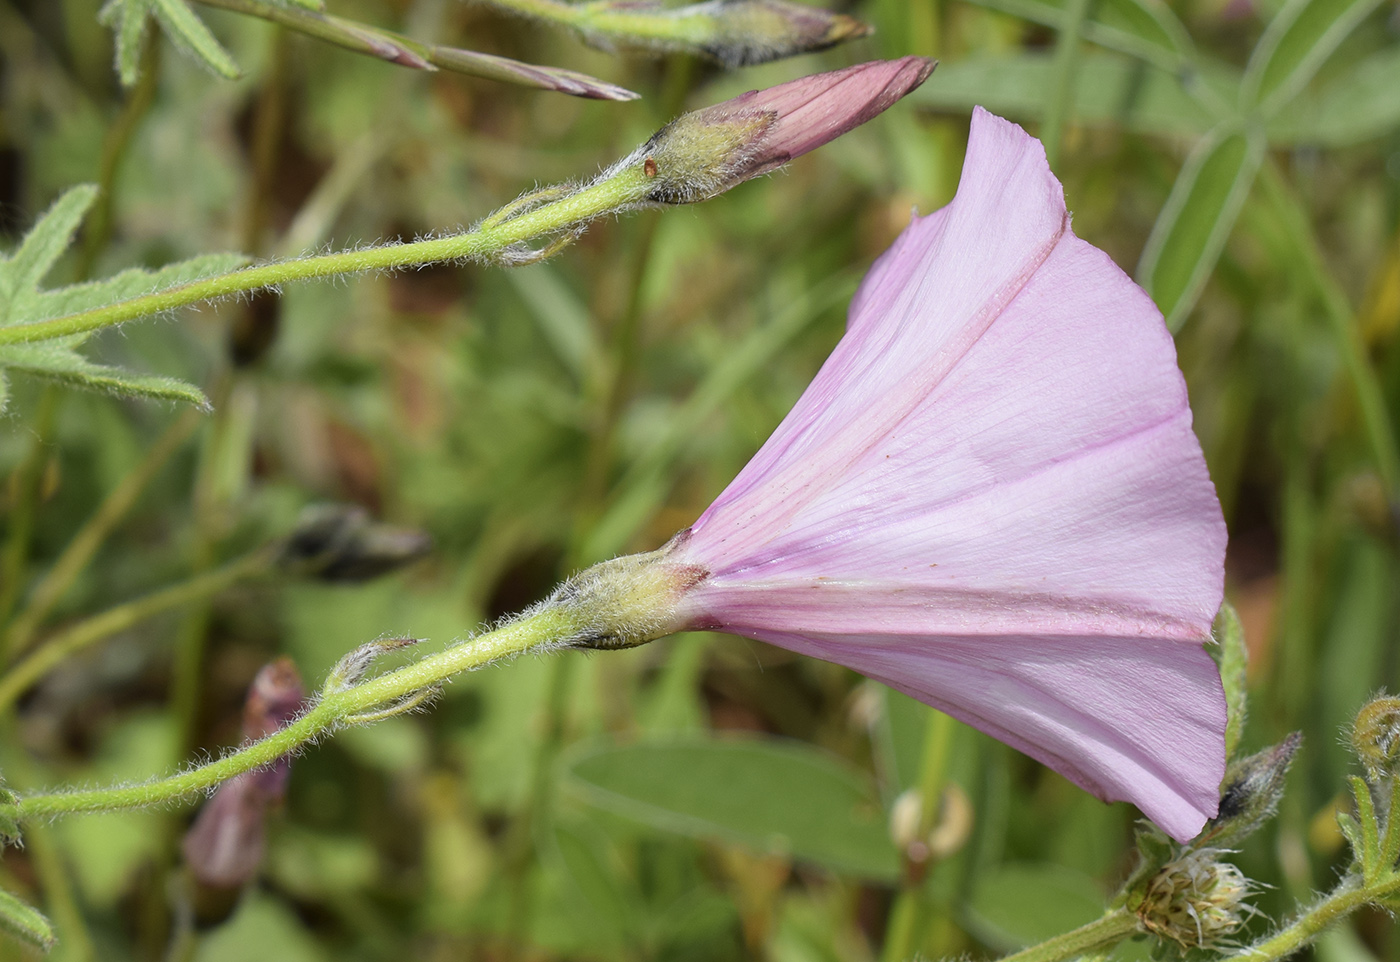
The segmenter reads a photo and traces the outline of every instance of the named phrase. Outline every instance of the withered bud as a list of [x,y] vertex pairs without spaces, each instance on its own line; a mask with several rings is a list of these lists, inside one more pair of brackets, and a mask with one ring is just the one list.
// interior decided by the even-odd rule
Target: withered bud
[[357,647],[344,655],[331,670],[325,684],[325,691],[330,692],[346,689],[358,683],[375,661],[383,655],[418,644],[419,639],[408,637],[401,637],[370,642]]
[[363,508],[355,505],[324,504],[310,506],[303,511],[294,530],[284,544],[280,561],[283,566],[299,574],[328,581],[347,582],[365,581],[393,571],[425,556],[432,548],[431,538],[423,531],[373,522]]
[[1302,741],[1302,733],[1294,732],[1276,746],[1230,763],[1222,783],[1219,811],[1193,844],[1198,847],[1230,848],[1252,833],[1274,814],[1285,787],[1286,776],[1292,760]]
[[699,42],[697,51],[730,68],[759,64],[828,48],[845,41],[869,35],[873,30],[870,26],[852,17],[811,6],[779,0],[713,0],[687,9],[713,18],[713,32]]
[[1400,761],[1400,698],[1383,694],[1369,701],[1357,714],[1353,723],[1352,738],[1353,746],[1371,781],[1376,781],[1388,775],[1397,775],[1397,765]]
[[[270,766],[238,775],[218,787],[210,801],[202,808],[183,840],[182,848],[187,865],[197,882],[214,889],[237,889],[255,877],[263,856],[266,812],[270,806],[280,803],[285,795],[290,769],[290,760],[284,757]],[[301,710],[304,696],[300,676],[290,659],[280,658],[261,669],[250,687],[244,708],[243,733],[247,740],[259,739],[285,726]]]
[[1136,912],[1141,928],[1159,937],[1173,941],[1184,949],[1211,947],[1239,930],[1252,910],[1244,900],[1250,893],[1250,883],[1235,865],[1218,860],[1219,851],[1211,849],[1203,849],[1190,852],[1166,865],[1148,881]]
[[671,0],[595,0],[579,3],[536,0],[534,12],[497,0],[486,0],[508,13],[536,14],[572,27],[590,44],[606,50],[624,47],[656,53],[679,51],[704,56],[730,68],[759,64],[822,49],[870,34],[873,28],[849,16],[786,0],[713,0],[679,5]]
[[691,203],[709,199],[748,179],[763,175],[867,122],[924,82],[936,67],[935,61],[911,56],[892,61],[873,61],[840,70],[800,78],[771,88],[752,91],[725,102],[682,115],[663,128],[618,167],[640,163],[650,184],[644,199],[653,203],[674,204]]

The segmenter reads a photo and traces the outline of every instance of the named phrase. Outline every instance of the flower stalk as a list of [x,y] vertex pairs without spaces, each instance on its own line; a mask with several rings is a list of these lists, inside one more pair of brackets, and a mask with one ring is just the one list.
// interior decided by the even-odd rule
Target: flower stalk
[[341,47],[411,68],[429,71],[444,69],[469,75],[592,99],[627,101],[639,99],[635,92],[574,71],[525,63],[476,51],[416,41],[397,33],[314,10],[260,0],[199,0],[203,4],[261,18]]
[[[0,818],[22,822],[38,817],[123,810],[191,800],[239,774],[267,766],[319,737],[354,723],[355,719],[393,708],[425,691],[431,691],[459,673],[526,652],[548,648],[559,639],[571,636],[577,628],[558,609],[544,609],[409,665],[360,683],[338,688],[329,686],[306,712],[267,737],[210,762],[169,777],[135,785],[30,795],[0,806]],[[384,646],[371,654],[382,654]]]
[[[875,61],[833,72],[806,77],[677,118],[631,154],[583,185],[565,184],[530,192],[484,219],[472,229],[448,236],[298,258],[244,268],[68,315],[0,327],[0,346],[24,344],[93,332],[139,318],[205,302],[307,280],[379,270],[393,270],[441,262],[470,261],[508,265],[532,263],[556,253],[575,239],[593,219],[649,206],[706,200],[742,182],[768,172],[869,120],[922,83],[934,68],[925,58],[907,57],[893,61]],[[529,241],[547,237],[544,248],[530,248]]]

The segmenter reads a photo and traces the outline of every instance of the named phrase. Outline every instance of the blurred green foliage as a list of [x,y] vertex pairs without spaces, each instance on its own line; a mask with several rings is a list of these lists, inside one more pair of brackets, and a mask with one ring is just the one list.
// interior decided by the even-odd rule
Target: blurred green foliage
[[[862,271],[908,221],[952,197],[974,103],[1027,123],[1062,122],[1057,164],[1079,232],[1150,287],[1176,330],[1200,436],[1232,530],[1227,585],[1250,645],[1248,751],[1305,732],[1280,817],[1237,856],[1262,890],[1256,931],[1331,880],[1346,850],[1334,818],[1355,765],[1338,736],[1373,690],[1400,685],[1400,570],[1393,426],[1400,412],[1400,6],[1377,0],[1101,0],[1086,9],[1049,0],[872,0],[848,10],[878,26],[876,36],[826,53],[727,74],[684,56],[603,55],[562,34],[449,0],[343,0],[334,13],[416,38],[579,70],[642,93],[635,103],[602,103],[394,66],[224,11],[199,9],[214,48],[185,20],[182,0],[154,4],[243,73],[222,81],[159,44],[121,33],[122,90],[96,0],[0,0],[0,239],[7,250],[74,183],[109,187],[48,286],[234,249],[263,258],[446,230],[471,222],[535,184],[588,175],[641,142],[680,109],[872,56],[938,55],[944,64],[912,100],[772,177],[700,206],[598,224],[561,258],[516,271],[450,266],[297,287],[96,336],[84,348],[96,362],[199,384],[216,409],[160,472],[59,601],[44,632],[209,568],[289,529],[303,504],[340,499],[432,534],[437,550],[410,571],[360,586],[257,577],[108,639],[49,674],[4,722],[0,764],[12,788],[138,779],[237,741],[243,691],[261,664],[286,652],[313,686],[343,653],[372,638],[416,634],[439,646],[540,597],[573,568],[623,550],[652,548],[696,517],[777,424],[841,334],[844,304]],[[235,904],[200,901],[178,863],[184,810],[72,818],[4,853],[0,883],[53,918],[63,959],[765,959],[786,962],[877,958],[898,879],[886,814],[919,779],[928,709],[835,667],[735,638],[690,634],[630,651],[521,660],[457,680],[431,711],[344,733],[298,757],[260,879]],[[958,725],[947,774],[973,812],[965,842],[921,881],[918,943],[929,956],[1006,951],[1085,922],[1131,866],[1133,810],[1103,804],[1005,747]],[[0,615],[7,616],[179,413],[163,405],[50,388],[14,375],[0,456],[6,477]],[[1364,914],[1312,950],[1328,962],[1400,960],[1400,938],[1384,915]]]

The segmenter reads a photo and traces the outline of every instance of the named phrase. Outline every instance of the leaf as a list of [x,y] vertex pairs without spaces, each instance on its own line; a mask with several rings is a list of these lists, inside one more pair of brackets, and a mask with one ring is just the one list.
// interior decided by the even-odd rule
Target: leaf
[[1217,615],[1214,634],[1220,646],[1220,671],[1227,704],[1227,722],[1225,735],[1226,759],[1233,758],[1241,736],[1247,715],[1247,674],[1248,652],[1241,622],[1233,606],[1225,602]]
[[1270,24],[1256,46],[1246,70],[1242,86],[1242,102],[1257,104],[1262,116],[1269,117],[1277,113],[1298,95],[1325,62],[1361,21],[1379,6],[1380,0],[1290,0]]
[[152,0],[126,0],[121,4],[120,15],[116,36],[118,73],[122,84],[128,87],[135,85],[139,78],[140,70],[141,48],[147,19],[151,9]]
[[1148,239],[1137,272],[1137,280],[1152,295],[1172,332],[1179,330],[1205,286],[1251,188],[1264,157],[1266,142],[1257,131],[1243,131],[1227,123],[1216,129],[1193,150],[1182,169]]
[[[1100,0],[1093,8],[1082,29],[1084,38],[1101,46],[1137,57],[1169,71],[1175,71],[1194,56],[1194,49],[1187,32],[1172,10],[1160,0]],[[1064,3],[1056,0],[973,0],[976,4],[1057,29],[1063,29],[1066,14]]]
[[[1072,115],[1077,123],[1093,126],[1128,129],[1143,133],[1174,137],[1205,135],[1217,122],[1217,118],[1197,101],[1177,77],[1143,63],[1137,63],[1117,55],[1101,53],[1085,56],[1079,64]],[[967,112],[976,104],[1016,120],[1039,120],[1045,114],[1045,91],[1051,81],[1052,57],[1040,52],[1007,57],[975,58],[939,67],[937,83],[926,84],[909,96],[922,107]],[[1201,75],[1193,82],[1228,89],[1230,78],[1222,73],[1213,76]]]
[[39,283],[68,246],[87,211],[96,199],[98,191],[96,185],[80,185],[70,189],[54,202],[24,238],[15,252],[8,257],[0,256],[0,323],[6,323],[16,301],[37,289]]
[[36,947],[46,952],[57,943],[52,924],[42,913],[7,891],[0,890],[0,930],[18,940]]
[[209,408],[208,398],[197,387],[173,378],[136,375],[118,368],[93,363],[75,352],[75,348],[85,337],[56,339],[32,344],[0,345],[0,368],[16,369],[27,373],[110,394],[186,402],[205,410]]
[[[39,285],[71,241],[83,217],[97,196],[95,186],[84,185],[70,190],[51,206],[8,258],[0,254],[0,326],[9,326],[62,316],[175,286],[206,276],[234,269],[247,260],[240,255],[221,254],[198,257],[155,270],[129,269],[104,280],[41,291]],[[182,401],[207,409],[209,401],[197,387],[172,378],[138,375],[87,360],[75,351],[87,338],[87,334],[0,346],[0,370],[9,368],[116,395]],[[0,411],[7,395],[0,379]]]
[[1010,952],[1045,940],[1097,919],[1104,912],[1104,897],[1096,882],[1086,874],[1051,863],[1013,863],[1001,866],[981,875],[975,884],[966,908],[966,922],[971,933],[1000,952]]
[[102,280],[67,286],[49,291],[36,292],[21,301],[21,313],[15,320],[7,320],[0,316],[0,323],[26,323],[53,318],[96,308],[178,286],[203,278],[232,271],[246,264],[249,258],[240,254],[223,253],[198,256],[154,270],[132,268]]
[[1378,138],[1400,127],[1400,46],[1392,46],[1359,61],[1350,71],[1327,84],[1321,92],[1311,96],[1306,91],[1293,102],[1289,110],[1280,113],[1271,119],[1267,126],[1270,142],[1277,145],[1299,142],[1329,147],[1349,146]]
[[607,746],[586,751],[566,766],[566,785],[588,802],[664,830],[697,837],[717,839],[799,859],[871,879],[895,880],[900,861],[888,834],[885,816],[867,779],[836,758],[804,744],[775,739],[724,739],[707,736],[689,736],[680,739],[618,747]]
[[152,9],[165,32],[182,50],[215,73],[227,79],[238,79],[242,71],[200,18],[192,11],[184,0],[150,0]]

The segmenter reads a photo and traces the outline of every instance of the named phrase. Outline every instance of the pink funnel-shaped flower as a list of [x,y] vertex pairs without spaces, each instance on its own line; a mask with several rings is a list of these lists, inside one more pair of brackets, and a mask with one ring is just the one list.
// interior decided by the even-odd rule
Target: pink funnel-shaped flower
[[1103,253],[1072,234],[1063,196],[1039,143],[1017,126],[977,109],[957,197],[947,208],[915,221],[871,270],[851,305],[847,333],[788,417],[717,501],[670,545],[666,560],[706,571],[680,604],[684,621],[755,638],[851,667],[967,722],[1038,759],[1103,799],[1131,801],[1177,840],[1189,840],[1215,812],[1224,764],[1225,703],[1217,668],[1203,647],[1222,597],[1225,526],[1198,442],[1170,335],[1152,301]]

